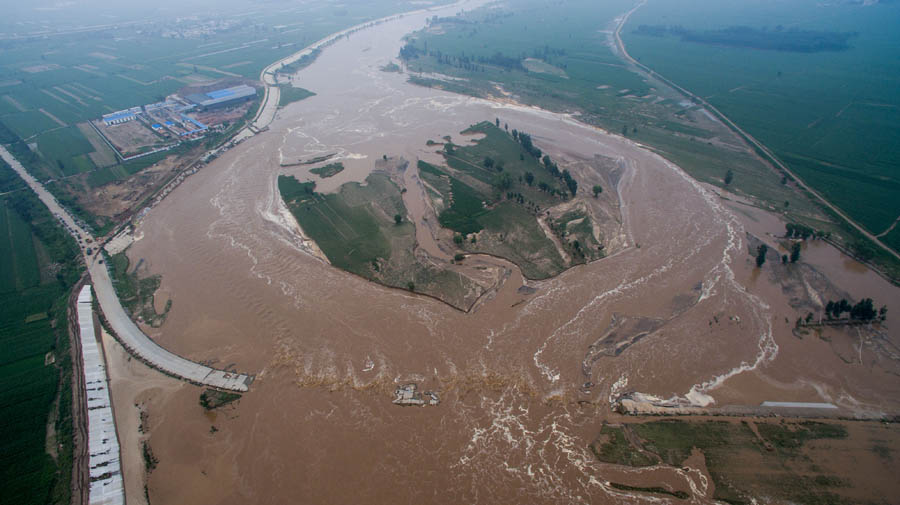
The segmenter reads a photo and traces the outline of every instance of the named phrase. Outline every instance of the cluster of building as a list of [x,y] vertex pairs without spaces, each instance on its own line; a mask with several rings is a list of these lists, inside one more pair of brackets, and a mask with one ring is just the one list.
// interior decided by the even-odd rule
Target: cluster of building
[[[256,97],[256,89],[247,85],[241,85],[203,93],[189,94],[184,99],[174,94],[165,101],[130,108],[103,115],[101,119],[106,126],[111,126],[138,119],[143,114],[148,116],[152,119],[160,119],[160,123],[153,123],[152,128],[157,132],[164,128],[173,129],[177,124],[188,125],[184,130],[175,132],[181,136],[207,130],[208,126],[185,114],[190,111],[201,111],[219,107],[231,106]],[[174,116],[174,120],[167,116]]]
[[[241,85],[219,89],[203,93],[195,93],[184,96],[172,95],[160,102],[130,108],[103,115],[100,121],[92,122],[97,130],[120,155],[120,159],[127,160],[172,148],[183,140],[195,139],[204,136],[206,132],[218,124],[233,119],[234,113],[224,110],[251,100],[257,96],[257,91],[253,86]],[[116,132],[115,127],[130,122],[140,123],[129,127],[131,133]],[[146,139],[145,143],[134,145],[131,139]],[[140,133],[143,127],[154,133],[150,135]]]

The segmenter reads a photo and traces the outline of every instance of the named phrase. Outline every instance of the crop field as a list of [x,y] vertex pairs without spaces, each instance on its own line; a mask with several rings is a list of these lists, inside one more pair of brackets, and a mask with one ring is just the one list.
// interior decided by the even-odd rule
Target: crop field
[[0,254],[5,259],[0,269],[0,280],[2,280],[3,291],[21,291],[27,288],[37,285],[40,280],[40,275],[30,227],[22,219],[7,203],[4,198],[4,205],[0,210]]
[[[65,300],[71,286],[79,275],[77,246],[30,191],[23,190],[0,197],[0,327],[0,433],[0,503],[39,504],[53,502],[67,503],[71,460],[71,425],[68,375],[71,371],[66,331]],[[48,417],[59,391],[60,418],[56,425],[60,453],[56,461],[44,451]],[[4,164],[0,168],[4,181],[17,174]],[[56,360],[46,360],[49,352]],[[64,380],[60,390],[60,372]]]
[[[895,170],[900,163],[900,99],[895,77],[900,71],[900,46],[896,42],[895,31],[900,19],[900,5],[881,3],[871,5],[829,4],[826,8],[810,0],[790,5],[771,3],[754,7],[752,16],[736,1],[691,3],[662,0],[649,3],[634,13],[622,33],[630,54],[662,75],[701,96],[774,151],[798,175],[875,234],[882,232],[900,215],[900,181]],[[689,29],[719,29],[746,24],[755,29],[777,30],[775,24],[802,30],[834,30],[838,33],[852,33],[846,50],[811,52],[766,50],[689,42],[667,34],[651,36],[640,26],[677,25]]]
[[41,134],[37,138],[38,149],[47,162],[57,167],[62,175],[67,176],[92,170],[96,167],[87,155],[94,152],[94,147],[85,137],[80,129],[75,126],[69,126],[64,128],[55,129]]
[[[306,233],[313,238],[331,262],[335,266],[368,278],[372,277],[372,264],[380,259],[390,260],[392,253],[389,230],[394,227],[393,216],[399,212],[405,213],[399,190],[384,176],[374,175],[367,178],[368,185],[349,184],[343,186],[338,194],[318,194],[313,191],[314,183],[298,183],[294,178],[282,176],[278,179],[281,193]],[[371,202],[377,200],[389,204],[388,212],[379,212]],[[403,231],[409,232],[413,225],[406,223]]]

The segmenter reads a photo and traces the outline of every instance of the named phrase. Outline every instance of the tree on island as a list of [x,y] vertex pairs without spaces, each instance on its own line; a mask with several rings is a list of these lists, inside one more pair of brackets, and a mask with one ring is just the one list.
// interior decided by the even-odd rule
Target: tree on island
[[495,175],[492,184],[495,189],[501,192],[506,190],[512,187],[513,182],[511,176],[507,173],[501,173]]
[[577,183],[571,175],[568,170],[563,170],[562,175],[565,182],[573,197],[575,196],[577,189]]
[[871,298],[865,298],[852,307],[850,313],[850,318],[855,320],[870,321],[874,319],[878,315],[878,311],[874,310],[873,301]]
[[595,185],[592,187],[592,191],[595,198],[597,198],[599,194],[601,194],[603,190],[603,188],[599,185]]
[[756,263],[757,267],[762,267],[766,260],[766,255],[769,247],[765,244],[761,244],[757,249]]
[[734,175],[732,170],[730,168],[726,173],[724,180],[724,184],[727,186],[730,185],[730,184],[733,180]]
[[801,249],[801,245],[799,242],[793,244],[790,256],[790,262],[795,263],[799,260],[800,256]]
[[852,306],[845,298],[838,301],[828,301],[825,308],[825,314],[828,319],[840,319],[843,313],[848,312],[850,320],[861,321],[871,321],[878,317],[883,321],[886,317],[887,308],[884,306],[877,311],[874,307],[874,301],[870,298],[864,298]]

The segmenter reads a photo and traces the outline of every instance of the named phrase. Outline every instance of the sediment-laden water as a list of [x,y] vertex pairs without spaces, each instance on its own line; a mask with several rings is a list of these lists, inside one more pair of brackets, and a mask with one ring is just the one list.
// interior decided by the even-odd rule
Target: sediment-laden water
[[[153,335],[163,346],[186,356],[258,375],[236,410],[202,416],[193,387],[160,400],[151,410],[152,445],[161,462],[149,481],[153,503],[326,502],[530,503],[655,501],[611,489],[608,482],[664,482],[702,494],[707,478],[699,471],[654,468],[627,472],[596,463],[588,447],[609,412],[609,399],[625,391],[691,405],[756,404],[764,400],[835,401],[848,398],[870,407],[897,396],[898,383],[873,387],[872,370],[854,369],[838,380],[827,366],[843,363],[821,342],[800,342],[790,333],[796,315],[779,287],[752,267],[743,217],[671,163],[631,142],[581,124],[571,117],[506,103],[496,103],[408,85],[405,75],[379,71],[397,55],[404,35],[422,27],[432,13],[411,15],[356,33],[328,48],[295,82],[318,95],[282,109],[268,131],[249,139],[187,180],[143,220],[129,255],[146,261],[174,302],[166,324]],[[319,191],[333,190],[346,181],[362,181],[381,156],[438,160],[427,140],[457,133],[476,122],[495,119],[532,134],[538,146],[563,163],[603,156],[619,159],[625,168],[618,187],[623,222],[619,253],[545,281],[526,281],[536,291],[519,290],[525,281],[516,270],[495,296],[468,315],[432,299],[377,285],[336,269],[313,255],[277,192],[277,176],[282,173],[308,177],[307,167],[279,165],[333,153],[348,169],[319,183]],[[411,381],[441,394],[440,406],[400,407],[391,403],[395,386]],[[600,178],[582,163],[575,175],[584,189]],[[409,194],[405,199],[415,217],[420,196]]]

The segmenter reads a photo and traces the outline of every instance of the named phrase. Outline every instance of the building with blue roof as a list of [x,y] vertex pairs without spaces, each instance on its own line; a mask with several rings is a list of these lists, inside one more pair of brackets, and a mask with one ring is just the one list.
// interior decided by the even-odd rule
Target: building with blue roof
[[238,86],[216,90],[205,93],[190,94],[184,98],[193,103],[198,107],[206,109],[221,106],[230,106],[255,97],[257,93],[256,89],[247,85],[240,85]]

